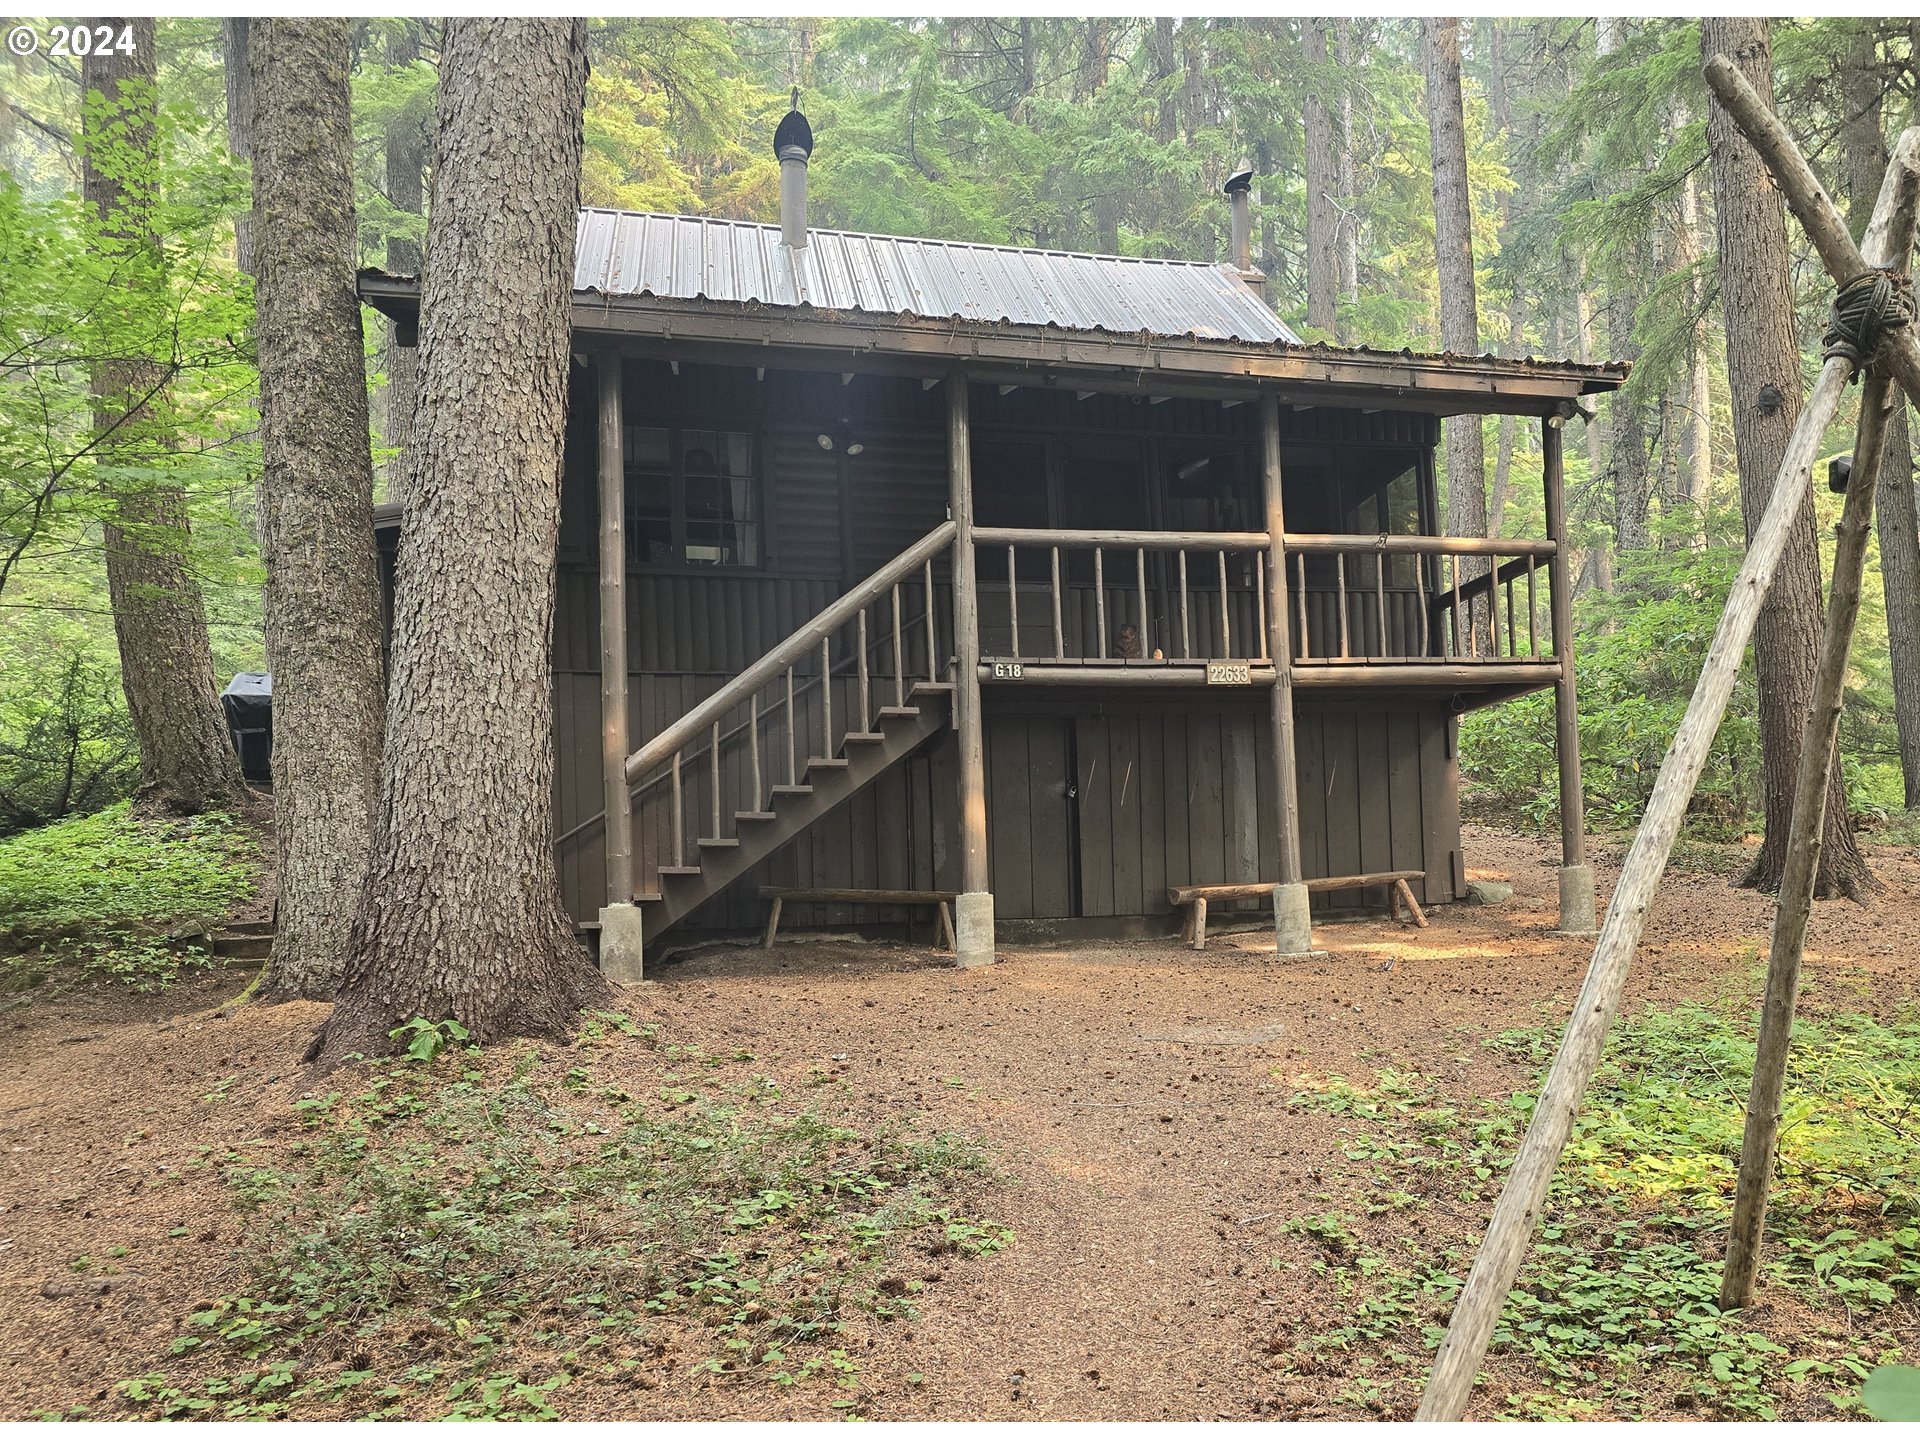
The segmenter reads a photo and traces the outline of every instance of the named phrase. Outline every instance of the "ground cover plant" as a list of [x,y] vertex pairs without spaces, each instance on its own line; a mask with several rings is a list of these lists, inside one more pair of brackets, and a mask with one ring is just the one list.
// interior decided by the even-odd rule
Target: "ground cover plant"
[[[1885,1019],[1834,1011],[1806,1016],[1797,1027],[1769,1225],[1768,1262],[1755,1308],[1723,1314],[1716,1302],[1753,1046],[1750,999],[1651,1010],[1619,1028],[1555,1181],[1547,1211],[1495,1334],[1482,1395],[1505,1418],[1627,1418],[1680,1411],[1722,1418],[1794,1418],[1860,1411],[1862,1382],[1879,1367],[1911,1356],[1920,1325],[1920,1009]],[[1502,1102],[1461,1098],[1435,1077],[1386,1069],[1364,1086],[1333,1076],[1297,1088],[1292,1106],[1351,1118],[1345,1154],[1368,1165],[1372,1179],[1358,1205],[1292,1221],[1293,1255],[1275,1260],[1323,1274],[1338,1297],[1332,1310],[1274,1335],[1271,1366],[1285,1375],[1344,1374],[1343,1407],[1410,1414],[1474,1251],[1472,1246],[1536,1099],[1531,1089]],[[1557,1031],[1512,1031],[1489,1043],[1536,1066],[1546,1063]]]
[[[862,1126],[831,1115],[840,1085],[826,1069],[783,1085],[743,1050],[720,1056],[661,1044],[654,1028],[605,1013],[553,1064],[527,1049],[494,1074],[453,1024],[403,1026],[407,1054],[359,1073],[355,1084],[297,1102],[301,1138],[266,1164],[238,1149],[202,1159],[220,1168],[246,1226],[234,1285],[185,1316],[170,1354],[116,1383],[110,1412],[160,1418],[554,1418],[569,1391],[650,1390],[677,1370],[723,1386],[757,1386],[857,1414],[869,1389],[859,1355],[870,1327],[913,1317],[916,1298],[951,1262],[1000,1250],[1011,1232],[975,1211],[995,1173],[977,1141],[900,1121]],[[646,1048],[649,1089],[636,1094],[603,1078],[623,1047]]]
[[206,949],[189,938],[215,924],[251,895],[257,881],[257,846],[246,830],[224,814],[209,814],[187,819],[145,818],[124,801],[98,812],[0,839],[0,992],[36,987],[61,970],[150,989],[172,982],[185,969],[208,964]]

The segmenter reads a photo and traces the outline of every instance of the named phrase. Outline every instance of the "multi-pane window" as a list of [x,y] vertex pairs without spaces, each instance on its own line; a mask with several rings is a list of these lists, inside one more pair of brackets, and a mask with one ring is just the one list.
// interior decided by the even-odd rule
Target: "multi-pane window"
[[630,563],[708,566],[757,566],[761,560],[760,494],[752,435],[744,432],[657,426],[628,426],[625,431],[627,546]]
[[[1423,533],[1422,476],[1418,451],[1382,446],[1289,446],[1283,450],[1283,499],[1288,530],[1298,533],[1417,535]],[[1396,555],[1389,557],[1387,584],[1411,588],[1418,584],[1419,556]],[[1309,586],[1329,587],[1335,584],[1335,561],[1332,555],[1307,556],[1306,576]],[[1347,560],[1348,585],[1374,586],[1376,557],[1361,554]]]

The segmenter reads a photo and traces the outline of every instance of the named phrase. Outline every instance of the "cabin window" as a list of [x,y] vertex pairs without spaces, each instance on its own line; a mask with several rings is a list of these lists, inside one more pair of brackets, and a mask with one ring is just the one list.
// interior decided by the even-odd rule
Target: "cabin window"
[[[1283,448],[1283,499],[1288,530],[1298,533],[1415,535],[1424,533],[1422,453],[1409,447],[1362,446],[1290,446]],[[1388,559],[1387,584],[1411,588],[1418,584],[1419,558],[1398,554]],[[1330,555],[1307,556],[1306,576],[1309,587],[1333,587],[1337,582],[1335,559]],[[1348,558],[1346,576],[1349,587],[1375,585],[1377,556],[1361,555]]]
[[627,549],[630,564],[756,567],[761,559],[760,497],[753,435],[743,432],[659,426],[628,426],[625,430]]

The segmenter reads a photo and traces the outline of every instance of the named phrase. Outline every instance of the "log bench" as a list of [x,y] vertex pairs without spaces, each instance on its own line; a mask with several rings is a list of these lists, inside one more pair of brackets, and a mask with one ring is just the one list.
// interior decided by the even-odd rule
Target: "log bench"
[[[1226,883],[1170,887],[1168,893],[1171,904],[1187,909],[1181,936],[1194,950],[1205,950],[1208,901],[1271,898],[1275,885],[1270,883]],[[1304,883],[1311,894],[1384,886],[1388,888],[1389,911],[1397,921],[1403,904],[1415,927],[1426,928],[1428,923],[1407,882],[1425,877],[1422,870],[1402,870],[1310,879]]]
[[771,901],[763,947],[769,949],[774,946],[784,901],[804,902],[915,906],[926,905],[936,906],[943,946],[950,952],[956,947],[951,905],[959,893],[946,891],[762,886],[759,891],[760,898]]

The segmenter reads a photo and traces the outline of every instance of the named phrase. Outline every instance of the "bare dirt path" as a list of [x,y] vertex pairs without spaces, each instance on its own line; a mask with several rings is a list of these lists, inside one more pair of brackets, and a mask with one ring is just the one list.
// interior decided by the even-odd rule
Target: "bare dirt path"
[[[772,953],[721,946],[666,968],[625,1005],[678,1043],[749,1048],[777,1075],[830,1074],[852,1112],[918,1114],[990,1140],[1014,1183],[992,1195],[990,1210],[1017,1232],[1009,1250],[957,1266],[925,1295],[920,1319],[848,1337],[872,1383],[875,1418],[1238,1418],[1332,1414],[1336,1378],[1282,1385],[1262,1363],[1281,1319],[1328,1303],[1284,1267],[1286,1221],[1313,1212],[1354,1173],[1327,1118],[1285,1108],[1300,1079],[1393,1067],[1448,1075],[1461,1089],[1499,1095],[1528,1076],[1479,1042],[1507,1028],[1560,1022],[1581,979],[1588,948],[1551,934],[1553,878],[1543,840],[1469,830],[1472,873],[1513,882],[1516,898],[1501,908],[1443,907],[1425,932],[1378,920],[1322,926],[1325,959],[1277,966],[1262,932],[1221,936],[1201,955],[1170,942],[1010,949],[997,967],[963,974],[902,948],[785,944]],[[164,1348],[184,1314],[228,1285],[238,1224],[206,1155],[268,1152],[293,1131],[289,1106],[306,1085],[295,1061],[322,1008],[211,1010],[243,982],[232,972],[161,1001],[75,999],[0,1016],[0,1419],[84,1402]],[[1771,904],[1709,873],[1670,875],[1632,980],[1631,1006],[1744,987],[1764,946]],[[1889,888],[1871,912],[1838,901],[1818,905],[1809,950],[1810,982],[1843,986],[1876,1010],[1920,992],[1920,862],[1883,850],[1875,864]],[[831,1413],[810,1398],[688,1380],[632,1397],[586,1385],[564,1392],[563,1414],[602,1418]],[[123,1250],[110,1279],[73,1264]]]

